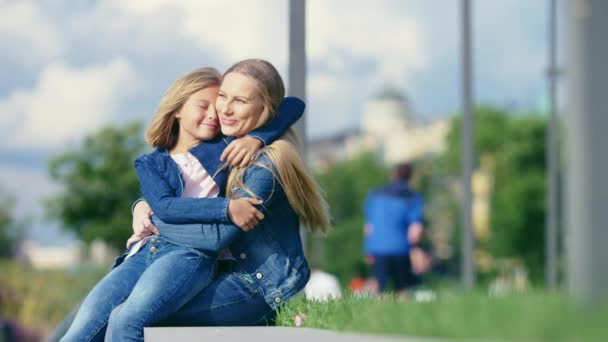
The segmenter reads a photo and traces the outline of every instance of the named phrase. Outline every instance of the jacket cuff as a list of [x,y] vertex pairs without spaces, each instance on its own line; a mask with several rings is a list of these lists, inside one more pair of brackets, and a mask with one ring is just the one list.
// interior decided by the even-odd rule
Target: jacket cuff
[[133,217],[135,207],[139,202],[144,201],[145,201],[145,198],[141,197],[139,198],[132,204],[131,209],[131,213]]
[[229,218],[228,211],[229,203],[231,199],[232,198],[225,198],[224,202],[222,205],[221,218],[221,222],[226,223],[232,223],[231,219]]
[[261,136],[253,134],[249,134],[246,136],[255,138],[261,141],[263,145],[263,147],[268,145],[267,144],[267,143]]

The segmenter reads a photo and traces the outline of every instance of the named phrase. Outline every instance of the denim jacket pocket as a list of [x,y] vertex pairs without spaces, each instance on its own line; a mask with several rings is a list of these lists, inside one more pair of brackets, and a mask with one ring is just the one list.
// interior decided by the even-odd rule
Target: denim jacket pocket
[[236,274],[238,279],[251,294],[254,295],[258,293],[258,286],[250,275],[246,273],[234,273]]

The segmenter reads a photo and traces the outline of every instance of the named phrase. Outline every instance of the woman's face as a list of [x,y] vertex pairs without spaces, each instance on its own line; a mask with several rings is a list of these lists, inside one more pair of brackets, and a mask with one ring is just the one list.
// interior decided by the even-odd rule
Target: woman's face
[[203,89],[191,95],[179,111],[174,115],[179,119],[180,125],[180,132],[179,139],[186,143],[196,143],[201,140],[207,140],[215,138],[220,132],[219,122],[215,106],[218,94],[219,88],[215,86]]
[[264,119],[261,114],[264,112],[264,106],[261,97],[256,88],[256,80],[237,72],[232,72],[225,75],[218,94],[216,105],[220,120],[222,133],[228,136],[242,137],[259,126]]

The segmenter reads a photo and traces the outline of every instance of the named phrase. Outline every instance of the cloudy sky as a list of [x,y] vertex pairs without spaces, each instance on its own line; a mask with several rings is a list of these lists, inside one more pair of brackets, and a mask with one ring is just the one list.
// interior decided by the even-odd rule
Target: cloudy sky
[[[67,147],[76,145],[84,135],[110,123],[119,124],[134,120],[148,121],[164,90],[179,75],[200,66],[213,66],[222,70],[242,58],[257,57],[271,60],[287,81],[287,0],[118,0],[96,1],[40,0],[0,0],[0,137],[0,187],[14,195],[19,214],[40,217],[39,199],[59,189],[47,179],[47,160]],[[319,137],[357,126],[365,102],[383,85],[392,85],[407,94],[418,117],[425,120],[447,116],[457,111],[459,104],[459,39],[458,0],[307,0],[308,103],[307,128],[309,138]],[[546,65],[546,1],[534,0],[474,1],[475,93],[478,102],[525,108],[537,106],[544,93],[543,71]],[[51,235],[46,224],[38,223],[34,234],[45,239]]]

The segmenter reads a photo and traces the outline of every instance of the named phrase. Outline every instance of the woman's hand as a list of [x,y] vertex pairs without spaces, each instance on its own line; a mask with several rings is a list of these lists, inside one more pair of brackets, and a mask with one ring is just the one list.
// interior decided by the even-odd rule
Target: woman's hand
[[250,164],[255,154],[263,145],[262,141],[254,137],[246,136],[235,140],[230,143],[223,152],[219,160],[226,161],[231,166],[236,166],[245,167]]
[[262,200],[251,198],[239,198],[237,199],[230,199],[228,207],[228,215],[232,222],[246,232],[252,229],[264,218],[264,214],[253,205],[259,205],[263,203]]
[[139,240],[147,236],[154,234],[160,234],[159,230],[155,227],[150,218],[154,213],[146,201],[139,201],[135,206],[133,212],[133,219],[132,223],[133,235],[129,239],[127,243],[127,249],[130,244]]

